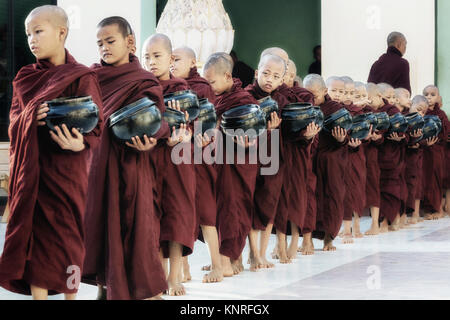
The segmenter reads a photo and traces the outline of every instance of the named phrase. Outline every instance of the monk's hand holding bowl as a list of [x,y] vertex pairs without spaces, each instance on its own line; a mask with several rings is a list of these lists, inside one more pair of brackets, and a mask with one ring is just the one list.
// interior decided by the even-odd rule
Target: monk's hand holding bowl
[[370,128],[368,136],[363,140],[367,141],[370,141],[374,133],[373,130],[373,125],[370,125]]
[[417,129],[419,130],[416,130],[409,135],[414,138],[418,138],[422,136],[423,132],[422,133],[422,129]]
[[148,138],[145,134],[143,138],[144,144],[138,136],[132,138],[132,143],[126,142],[126,145],[139,151],[143,152],[148,151],[155,147],[157,143],[157,139],[153,138]]
[[[175,100],[171,100],[173,101],[168,101],[168,107],[174,109],[178,111],[182,111],[181,110],[180,102]],[[189,120],[189,115],[187,111],[184,111],[186,122],[190,121]]]
[[320,129],[318,125],[314,122],[311,122],[307,127],[305,133],[304,132],[304,137],[308,140],[310,140],[319,133]]
[[267,125],[267,129],[270,130],[276,129],[280,125],[282,120],[278,117],[277,113],[275,111],[273,112],[272,112],[270,116],[271,120],[269,120]]
[[53,140],[64,150],[70,150],[74,152],[79,152],[85,149],[84,138],[82,134],[75,128],[73,128],[71,133],[65,124],[62,124],[62,131],[60,127],[55,125],[56,134],[52,131],[50,131],[50,135]]
[[427,146],[431,146],[435,144],[439,139],[437,136],[433,136],[435,137],[431,137],[427,139],[426,138]]
[[394,133],[391,133],[387,139],[399,142],[400,141],[404,139],[406,137],[404,136],[399,136],[397,132],[392,132]]
[[382,135],[381,135],[374,131],[371,136],[371,140],[373,141],[377,141],[382,138]]
[[195,137],[195,142],[197,147],[199,148],[203,148],[210,144],[212,141],[213,140],[211,136],[211,138],[205,133],[204,135],[198,134]]
[[249,141],[249,137],[247,136],[245,136],[245,140],[243,136],[238,136],[236,137],[235,138],[235,142],[240,146],[244,148],[248,148],[255,145],[257,141],[257,139],[253,139],[252,141]]
[[348,144],[349,144],[350,147],[355,148],[359,147],[361,144],[362,143],[360,139],[351,138]]
[[416,144],[409,146],[409,148],[414,149],[418,149],[420,147],[419,143],[416,143]]
[[345,138],[347,133],[346,130],[338,126],[338,127],[333,128],[332,132],[332,136],[339,142],[341,143],[344,142]]
[[172,133],[170,137],[169,137],[167,141],[167,145],[172,147],[179,143],[184,141],[186,134],[186,129],[187,125],[185,124],[181,124],[179,129],[177,129],[174,127],[172,127]]
[[44,103],[45,104],[41,104],[37,110],[36,115],[37,126],[43,126],[45,125],[45,121],[40,121],[47,117],[47,112],[51,110],[48,108],[48,104]]

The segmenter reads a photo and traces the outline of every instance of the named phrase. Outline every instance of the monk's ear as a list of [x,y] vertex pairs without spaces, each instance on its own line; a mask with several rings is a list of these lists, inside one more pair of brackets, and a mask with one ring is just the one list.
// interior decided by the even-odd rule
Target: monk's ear
[[225,75],[226,80],[232,80],[232,75],[228,70],[227,72],[226,70]]
[[255,72],[254,79],[258,79],[258,69],[256,69]]
[[328,89],[325,87],[323,90],[324,96],[328,93]]
[[191,62],[191,66],[190,67],[191,69],[195,67],[196,67],[197,63],[196,59],[192,59]]
[[134,36],[133,35],[129,35],[126,37],[126,41],[127,47],[131,53],[135,54],[136,52],[136,41]]
[[68,36],[68,28],[63,26],[61,26],[59,30],[59,35],[61,40],[65,43],[66,40]]

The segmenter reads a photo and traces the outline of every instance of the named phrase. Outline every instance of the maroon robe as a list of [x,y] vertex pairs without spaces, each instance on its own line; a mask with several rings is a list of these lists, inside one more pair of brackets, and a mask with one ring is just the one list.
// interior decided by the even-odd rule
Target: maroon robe
[[[347,149],[348,137],[341,143],[336,140],[329,131],[321,130],[319,137],[319,141],[317,153],[317,218],[316,229],[313,233],[313,236],[323,240],[325,234],[329,234],[332,238],[336,237],[340,229],[343,219],[344,210],[345,184],[345,176],[347,165]],[[331,100],[327,94],[324,103],[320,106],[325,118],[344,107],[341,104]]]
[[[216,226],[216,216],[217,212],[216,207],[216,186],[217,172],[215,166],[207,164],[203,162],[195,165],[196,185],[196,198],[195,200],[196,206],[197,224],[196,231],[199,231],[200,226]],[[208,81],[200,76],[196,67],[190,69],[189,77],[185,79],[189,85],[190,89],[194,91],[199,99],[207,98],[210,103],[215,104],[216,97]],[[210,145],[204,148],[214,148]]]
[[308,163],[307,186],[307,209],[302,230],[302,234],[310,233],[314,231],[316,226],[317,206],[317,198],[316,194],[317,184],[317,152],[319,141],[319,135],[316,135],[310,149],[310,155]]
[[448,125],[448,119],[444,111],[441,110],[437,104],[433,107],[433,110],[427,110],[427,115],[435,115],[439,117],[442,123],[442,129],[439,135],[439,141],[432,146],[424,150],[423,163],[423,208],[428,213],[440,212],[442,196],[444,190],[445,148],[447,143]]
[[[379,149],[378,156],[380,171],[380,218],[387,218],[388,222],[392,223],[396,217],[396,215],[402,211],[405,201],[405,192],[406,184],[403,175],[405,162],[404,161],[405,149],[408,142],[406,138],[398,142],[385,138],[384,142]],[[390,116],[400,112],[396,107],[388,104],[385,101],[385,105],[378,110],[381,112],[385,112]]]
[[[365,188],[366,208],[375,207],[380,208],[380,169],[378,161],[378,147],[381,146],[384,141],[384,137],[382,137],[376,141],[371,141],[364,145],[364,149],[366,160],[366,184]],[[367,113],[372,112],[378,112],[378,111],[369,106],[363,107],[363,112]]]
[[[149,152],[139,152],[116,140],[107,128],[103,133],[100,146],[93,155],[91,170],[89,176],[89,190],[86,211],[86,257],[84,265],[84,281],[99,283],[107,286],[107,299],[134,299],[139,300],[152,297],[167,289],[167,284],[159,257],[159,222],[153,209],[153,178],[149,158]],[[154,76],[142,68],[136,56],[130,54],[130,63],[116,67],[102,63],[92,67],[98,75],[103,100],[105,121],[116,111],[146,96],[156,103],[158,108],[163,112],[164,108],[162,89]],[[161,137],[168,134],[168,128],[165,122],[155,137]]]
[[414,212],[415,208],[415,200],[421,198],[417,196],[421,191],[419,190],[421,185],[423,152],[423,147],[422,145],[418,148],[411,148],[411,146],[408,146],[405,153],[405,178],[407,186],[407,192],[408,192],[406,204],[406,213]]
[[[221,254],[235,260],[239,258],[246,243],[246,238],[251,230],[254,211],[254,205],[253,200],[258,169],[258,164],[249,164],[248,157],[248,151],[246,151],[245,159],[240,159],[240,161],[246,160],[244,164],[238,164],[238,157],[239,153],[235,151],[233,164],[226,164],[225,159],[227,150],[223,151],[224,164],[217,166],[218,170],[217,187],[217,226],[219,235],[220,251]],[[240,80],[234,78],[232,88],[228,91],[217,97],[216,104],[216,111],[219,120],[225,111],[246,104],[257,104],[257,101],[247,92],[242,88],[242,84]],[[226,136],[223,135],[224,148]]]
[[298,87],[293,87],[291,88],[287,86],[287,85],[283,83],[278,89],[280,93],[286,97],[289,101],[290,103],[303,102],[307,102],[313,104],[314,104],[314,96],[311,92],[304,88]]
[[[345,176],[346,180],[346,193],[344,201],[344,220],[352,220],[353,212],[355,212],[360,216],[362,216],[366,201],[365,197],[366,177],[367,173],[366,164],[366,159],[364,151],[364,147],[368,144],[367,141],[362,141],[362,144],[356,148],[348,147],[348,163],[347,172]],[[353,104],[345,107],[351,114],[353,116],[355,116],[363,114],[363,110]]]
[[376,84],[381,83],[387,83],[396,88],[403,88],[411,92],[410,79],[410,69],[408,61],[402,57],[401,51],[392,46],[388,48],[386,53],[384,54],[372,65],[368,79],[368,83],[372,82]]
[[[194,162],[192,158],[189,164],[182,163],[177,165],[172,162],[171,155],[173,147],[168,147],[165,142],[160,146],[161,150],[157,149],[152,161],[155,163],[155,169],[158,183],[157,187],[158,201],[158,207],[161,211],[161,232],[160,237],[161,245],[165,258],[169,258],[168,242],[176,242],[183,245],[183,255],[186,256],[192,253],[195,238],[196,228],[195,193],[196,187]],[[179,91],[190,90],[187,83],[184,79],[173,77],[171,74],[169,80],[159,80],[162,87],[164,95]],[[192,150],[191,142],[185,142],[190,144],[189,149]]]
[[[258,174],[254,198],[255,210],[253,225],[254,229],[264,230],[269,223],[274,223],[275,215],[277,211],[278,202],[281,194],[284,174],[284,165],[282,152],[283,150],[282,146],[283,142],[281,134],[277,131],[279,135],[279,153],[280,157],[279,162],[279,169],[277,173],[273,175],[264,175]],[[253,84],[249,85],[244,89],[248,92],[257,100],[263,99],[269,95],[261,89],[257,82]],[[278,115],[281,118],[281,111],[285,105],[286,105],[290,102],[276,89],[270,94],[272,98],[277,102],[279,108]],[[263,146],[258,147],[267,147],[268,155],[271,154],[271,145],[270,141],[272,132],[268,132],[267,139],[268,143]]]
[[[49,290],[49,294],[68,293],[77,293],[78,283],[71,282],[74,272],[81,272],[85,255],[83,221],[88,181],[88,171],[87,167],[89,150],[95,147],[98,142],[102,126],[102,104],[96,74],[85,66],[78,63],[66,50],[66,64],[55,66],[46,60],[39,60],[34,64],[23,67],[17,75],[13,83],[14,95],[10,112],[9,136],[11,141],[10,152],[11,163],[9,193],[10,219],[7,228],[4,249],[0,261],[0,285],[13,292],[31,295],[30,284]],[[99,122],[95,129],[84,137],[85,148],[82,152],[63,151],[50,137],[48,126],[36,127],[36,109],[46,101],[61,97],[90,95],[99,108]]]

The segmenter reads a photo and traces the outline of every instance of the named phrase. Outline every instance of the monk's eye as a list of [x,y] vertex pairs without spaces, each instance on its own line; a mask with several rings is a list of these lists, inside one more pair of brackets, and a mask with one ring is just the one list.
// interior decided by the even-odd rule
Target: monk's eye
[[115,39],[114,41],[108,41],[108,44],[112,44],[115,43]]

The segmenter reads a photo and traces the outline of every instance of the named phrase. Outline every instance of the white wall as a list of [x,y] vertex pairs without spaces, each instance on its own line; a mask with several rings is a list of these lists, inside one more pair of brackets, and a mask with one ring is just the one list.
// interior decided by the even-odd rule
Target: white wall
[[435,0],[322,0],[322,72],[325,78],[334,75],[340,76],[347,75],[358,81],[366,82],[371,66],[387,48],[386,40],[388,35],[391,31],[400,31],[406,36],[408,42],[407,51],[404,57],[409,61],[411,70],[410,74],[412,91],[413,95],[419,94],[426,85],[434,83],[435,39]]
[[69,17],[71,23],[68,40],[66,46],[73,56],[80,62],[89,66],[100,61],[96,41],[96,26],[102,19],[111,16],[121,16],[128,20],[136,34],[137,39],[137,52],[140,52],[141,34],[140,36],[141,22],[141,0],[58,0],[58,5],[65,9]]

